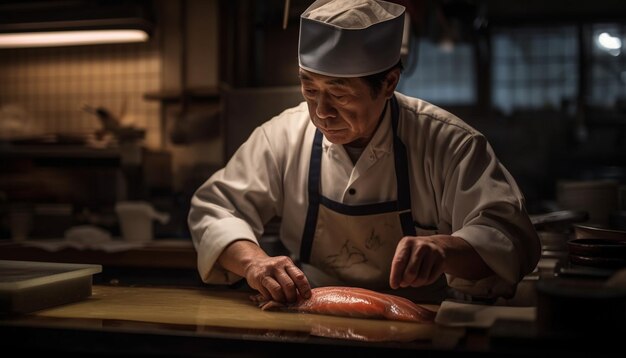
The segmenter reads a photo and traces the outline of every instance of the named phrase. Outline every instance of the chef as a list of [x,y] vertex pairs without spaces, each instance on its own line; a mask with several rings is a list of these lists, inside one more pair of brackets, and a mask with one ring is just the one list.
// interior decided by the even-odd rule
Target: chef
[[[242,279],[268,299],[291,303],[299,296],[310,297],[312,287],[333,285],[362,287],[400,295],[424,302],[437,302],[449,297],[472,299],[490,299],[513,296],[518,282],[536,267],[540,252],[539,240],[527,214],[522,193],[505,167],[500,163],[484,136],[460,119],[433,104],[395,92],[402,70],[400,55],[405,13],[405,7],[380,0],[322,0],[314,2],[301,16],[299,46],[299,75],[304,103],[286,110],[257,128],[223,168],[207,180],[193,195],[188,221],[198,256],[198,270],[205,283],[230,284]],[[265,224],[275,216],[281,217],[280,240],[292,255],[271,257],[258,246]]]

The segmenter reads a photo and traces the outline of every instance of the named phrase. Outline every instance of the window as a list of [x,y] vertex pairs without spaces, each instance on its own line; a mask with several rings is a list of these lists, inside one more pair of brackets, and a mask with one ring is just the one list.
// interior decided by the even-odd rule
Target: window
[[439,105],[470,105],[476,102],[476,80],[474,60],[472,45],[468,43],[458,43],[445,47],[440,46],[427,39],[421,39],[417,42],[412,42],[404,73],[398,86],[399,91],[410,96],[414,96]]
[[494,107],[506,114],[510,114],[516,110],[561,109],[565,101],[574,101],[578,92],[578,55],[577,34],[575,26],[565,26],[550,28],[531,28],[495,29],[492,38],[492,102]]

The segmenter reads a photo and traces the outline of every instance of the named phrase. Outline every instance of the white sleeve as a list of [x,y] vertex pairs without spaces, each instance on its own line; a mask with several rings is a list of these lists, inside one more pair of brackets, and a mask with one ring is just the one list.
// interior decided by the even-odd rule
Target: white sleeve
[[481,135],[472,135],[458,149],[445,175],[443,212],[451,217],[452,235],[462,238],[470,244],[493,271],[495,276],[476,281],[472,281],[448,276],[448,282],[451,287],[469,295],[485,297],[511,296],[515,293],[516,285],[527,274],[533,271],[537,264],[540,254],[540,246],[538,236],[527,214],[523,196],[513,178],[499,161],[485,138]]
[[282,178],[268,138],[263,126],[257,128],[233,156],[226,167],[216,173],[197,189],[191,201],[188,223],[198,257],[198,270],[203,282],[215,284],[230,284],[242,278],[221,268],[216,261],[224,249],[234,241],[244,239],[258,244],[258,238],[262,235],[264,224],[273,217],[280,214],[280,203],[282,203]]

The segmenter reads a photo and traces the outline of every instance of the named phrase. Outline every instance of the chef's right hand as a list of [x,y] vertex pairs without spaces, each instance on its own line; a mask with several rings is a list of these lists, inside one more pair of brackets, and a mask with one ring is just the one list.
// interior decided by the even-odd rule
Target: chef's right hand
[[311,287],[305,275],[293,262],[288,256],[281,256],[271,257],[267,256],[263,258],[258,258],[250,262],[245,269],[244,274],[249,286],[259,291],[265,299],[281,302],[296,302],[299,293],[303,298],[310,298],[311,294]]
[[303,298],[311,298],[311,287],[305,275],[294,263],[289,257],[285,256],[270,257],[254,242],[247,240],[237,240],[228,245],[218,259],[218,263],[225,269],[245,278],[249,286],[260,292],[266,300],[272,300],[284,303],[289,302],[296,302],[299,293]]

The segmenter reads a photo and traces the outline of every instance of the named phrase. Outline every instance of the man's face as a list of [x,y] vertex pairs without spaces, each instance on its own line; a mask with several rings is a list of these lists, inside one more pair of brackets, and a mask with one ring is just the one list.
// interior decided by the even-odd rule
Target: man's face
[[367,83],[361,78],[343,78],[324,76],[300,69],[299,75],[301,83],[301,89],[308,106],[310,116],[314,125],[318,128],[329,141],[335,144],[351,144],[357,146],[365,146],[373,136],[385,104],[389,91],[384,88],[376,98],[372,98],[371,90]]

